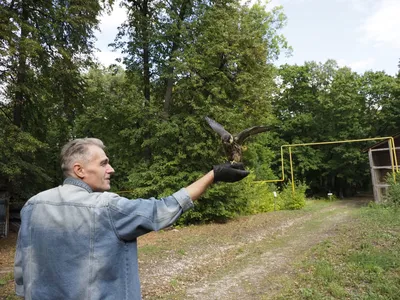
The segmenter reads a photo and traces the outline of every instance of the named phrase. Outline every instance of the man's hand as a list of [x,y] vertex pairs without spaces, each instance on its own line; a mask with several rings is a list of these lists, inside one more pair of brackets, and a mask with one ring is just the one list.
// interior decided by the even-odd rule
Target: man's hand
[[193,201],[199,198],[211,184],[217,182],[221,181],[228,182],[233,182],[241,180],[249,174],[249,172],[245,171],[244,167],[242,163],[234,163],[226,162],[228,163],[213,166],[213,170],[210,171],[202,177],[188,186],[187,185],[186,190]]
[[214,183],[219,182],[235,182],[240,180],[246,177],[246,176],[250,173],[244,169],[244,167],[243,163],[237,163],[233,162],[233,163],[228,162],[223,164],[213,166],[214,178]]

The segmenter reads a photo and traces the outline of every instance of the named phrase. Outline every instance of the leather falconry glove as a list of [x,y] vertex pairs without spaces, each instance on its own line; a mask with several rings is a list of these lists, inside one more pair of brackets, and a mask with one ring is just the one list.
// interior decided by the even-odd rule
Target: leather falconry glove
[[226,163],[218,165],[213,166],[214,176],[214,183],[219,182],[235,182],[240,180],[244,178],[249,175],[250,172],[245,170],[244,167],[243,163],[236,163],[226,162]]

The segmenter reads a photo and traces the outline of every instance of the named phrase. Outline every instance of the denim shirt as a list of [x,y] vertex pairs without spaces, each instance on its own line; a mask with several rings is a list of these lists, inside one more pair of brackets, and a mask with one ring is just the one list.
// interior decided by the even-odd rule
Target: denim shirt
[[124,300],[141,299],[137,254],[137,238],[146,233],[166,227],[174,223],[182,213],[192,207],[193,203],[186,190],[182,189],[170,196],[159,200],[153,198],[130,200],[113,193],[105,192],[93,192],[87,184],[77,179],[67,178],[61,186],[42,192],[29,199],[21,211],[21,226],[18,237],[15,261],[15,278],[17,295],[30,299],[44,300],[49,299],[109,299]]

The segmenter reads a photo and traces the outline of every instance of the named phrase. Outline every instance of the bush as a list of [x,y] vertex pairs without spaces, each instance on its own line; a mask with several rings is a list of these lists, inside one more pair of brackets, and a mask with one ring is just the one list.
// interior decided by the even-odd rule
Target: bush
[[308,187],[303,183],[297,183],[294,194],[292,191],[292,187],[290,182],[284,186],[281,192],[277,193],[276,199],[273,192],[277,190],[275,184],[255,182],[256,176],[253,172],[241,181],[233,184],[227,183],[220,183],[215,185],[204,194],[199,201],[195,201],[195,206],[193,210],[189,210],[178,219],[177,225],[185,225],[197,223],[226,222],[240,215],[249,215],[277,210],[296,210],[305,207],[305,192]]
[[291,182],[287,182],[289,183],[285,184],[280,194],[279,193],[280,203],[280,209],[291,210],[295,210],[300,209],[304,207],[306,203],[306,198],[305,193],[308,187],[305,183],[301,183],[299,182],[295,185],[295,189],[293,193]]
[[220,183],[216,184],[210,189],[197,201],[195,203],[194,209],[187,212],[178,220],[178,224],[182,225],[185,224],[217,222],[226,222],[241,214],[246,210],[247,202],[246,194],[245,190],[247,190],[245,182],[249,179],[245,179],[234,184],[226,183]]
[[395,178],[391,175],[393,174],[388,174],[386,178],[386,181],[389,185],[388,189],[387,194],[384,199],[384,204],[390,206],[396,206],[396,207],[400,206],[400,181],[399,183],[400,177],[400,173],[396,173],[396,181]]
[[274,201],[275,203],[274,195],[273,193],[276,189],[275,185],[270,183],[260,182],[255,181],[257,176],[253,173],[248,176],[244,182],[244,186],[242,192],[242,196],[246,198],[246,206],[242,212],[242,214],[248,215],[266,212],[273,211],[275,208]]
[[255,214],[274,210],[274,199],[273,192],[274,186],[255,182],[256,174],[252,173],[241,181],[233,184],[227,183],[220,183],[215,185],[204,194],[199,201],[196,201],[194,209],[186,212],[178,221],[179,225],[195,223],[225,222],[240,215],[244,215]]

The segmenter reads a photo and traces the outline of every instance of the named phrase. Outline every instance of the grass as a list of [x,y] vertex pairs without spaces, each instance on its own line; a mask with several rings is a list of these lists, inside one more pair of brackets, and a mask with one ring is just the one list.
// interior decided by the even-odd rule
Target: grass
[[[311,200],[302,211],[285,211],[242,217],[225,224],[209,224],[153,233],[139,239],[139,259],[143,270],[142,279],[146,278],[146,270],[163,271],[153,267],[165,262],[164,268],[169,271],[173,262],[178,262],[182,265],[178,272],[171,272],[169,279],[161,271],[159,277],[148,277],[147,285],[143,289],[147,299],[187,299],[185,291],[186,287],[201,280],[211,283],[216,282],[224,278],[231,278],[233,283],[238,283],[233,278],[249,265],[254,265],[255,271],[260,270],[259,265],[266,262],[265,255],[283,254],[275,249],[283,249],[290,260],[281,265],[277,264],[280,269],[273,269],[273,265],[268,265],[269,275],[261,276],[255,272],[245,277],[239,283],[248,297],[244,299],[400,299],[400,228],[400,210],[372,206],[354,209],[339,205],[340,201]],[[0,299],[19,299],[13,296],[12,273],[0,274]],[[15,239],[8,241],[0,240],[0,261],[4,258],[3,266],[11,266],[15,247]],[[311,238],[312,234],[321,234],[321,238],[305,247],[302,243]],[[200,259],[209,252],[213,254],[209,261]],[[297,220],[294,226],[285,225]],[[161,287],[161,279],[165,279],[165,283]],[[336,218],[345,214],[347,218]],[[170,261],[164,262],[167,256]]]
[[20,299],[22,298],[18,297],[14,294],[14,290],[10,288],[10,283],[13,282],[14,279],[13,272],[9,272],[9,273],[2,274],[0,277],[0,299],[9,300],[13,300]]
[[6,284],[10,281],[14,279],[13,273],[11,271],[10,273],[6,273],[6,274],[0,277],[0,286],[2,286]]
[[400,211],[381,207],[367,207],[356,211],[352,222],[342,227],[336,236],[317,245],[308,252],[306,258],[297,264],[294,276],[290,282],[286,282],[284,290],[276,299],[381,299],[400,299]]

